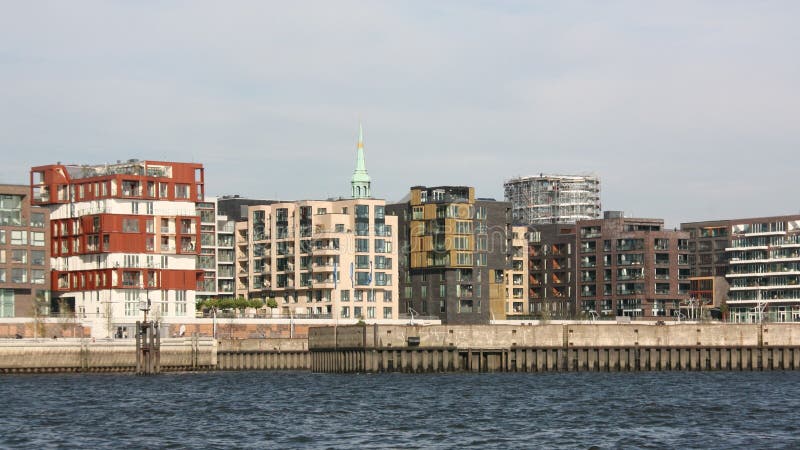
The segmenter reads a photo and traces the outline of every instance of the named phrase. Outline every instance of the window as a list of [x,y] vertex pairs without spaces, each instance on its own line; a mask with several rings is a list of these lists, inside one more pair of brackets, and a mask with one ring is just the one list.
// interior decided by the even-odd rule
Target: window
[[356,205],[355,209],[356,217],[357,218],[368,218],[369,216],[369,206],[367,205]]
[[4,268],[0,268],[0,283],[5,283],[6,281],[6,269]]
[[453,248],[457,250],[471,250],[469,247],[469,238],[465,236],[454,236],[453,239]]
[[443,284],[439,286],[439,297],[443,298],[446,297],[446,285]]
[[374,319],[375,317],[375,307],[369,306],[371,307],[367,307],[367,318]]
[[391,296],[391,291],[383,291],[383,301],[386,302],[390,302],[392,301]]
[[462,252],[458,252],[457,254],[456,252],[457,260],[457,264],[460,265],[472,265],[472,256],[474,256],[470,253]]
[[45,271],[43,270],[37,269],[33,269],[31,272],[31,282],[34,284],[44,284],[45,282]]
[[357,306],[353,308],[353,314],[354,318],[359,318],[359,319],[363,317],[362,314],[362,307],[358,306]]
[[6,230],[0,230],[0,244],[5,244],[6,242]]
[[339,233],[344,232],[344,224],[335,224],[335,232]]
[[178,199],[188,199],[189,197],[189,191],[190,189],[188,184],[176,184],[175,187],[175,198]]
[[139,294],[139,290],[128,290],[125,292],[124,307],[124,312],[125,316],[130,317],[136,316],[138,314]]
[[392,317],[392,307],[384,307],[383,310],[383,318],[386,319],[391,319]]
[[42,213],[31,213],[31,219],[30,217],[31,227],[38,228],[43,228],[45,224],[45,218],[44,220],[45,215]]
[[14,249],[11,253],[11,263],[18,264],[27,264],[27,257],[28,253],[27,250],[21,249]]
[[472,234],[472,223],[468,221],[456,221],[456,234]]
[[357,221],[355,223],[356,235],[359,236],[367,236],[369,233],[369,222]]
[[369,239],[356,239],[356,252],[360,252],[364,253],[369,252]]
[[14,317],[14,289],[0,289],[0,317]]
[[7,226],[20,226],[21,222],[22,196],[14,195],[0,195],[0,225]]
[[423,285],[422,287],[421,285],[421,298],[423,299],[427,299],[428,295],[428,293],[427,286]]
[[369,272],[356,272],[356,284],[359,285],[369,285],[371,282],[371,277]]
[[27,245],[27,241],[28,235],[27,231],[16,230],[12,230],[11,233],[10,245]]
[[45,244],[45,233],[43,232],[31,232],[31,245],[36,246],[44,246]]
[[375,284],[378,286],[391,286],[392,282],[391,281],[391,274],[389,274],[382,272],[376,272],[375,275]]
[[123,271],[123,275],[122,284],[123,287],[133,287],[140,286],[140,273],[137,271]]
[[340,294],[341,300],[343,302],[348,302],[350,299],[350,290],[342,290]]
[[186,290],[178,290],[176,293],[175,316],[186,316]]
[[341,307],[341,317],[344,318],[349,318],[350,316],[350,307],[348,306],[345,306]]
[[370,267],[369,264],[369,256],[367,255],[356,255],[356,268],[362,269],[366,269]]
[[125,233],[134,233],[139,232],[139,220],[135,218],[125,218],[122,222],[122,231]]
[[11,283],[27,283],[27,269],[23,268],[12,268],[12,274]]

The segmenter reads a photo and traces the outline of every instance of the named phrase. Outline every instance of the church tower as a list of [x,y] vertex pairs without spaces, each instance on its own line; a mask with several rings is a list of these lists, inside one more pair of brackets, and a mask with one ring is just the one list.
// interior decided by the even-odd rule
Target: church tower
[[371,191],[370,186],[371,180],[366,168],[363,140],[363,130],[361,124],[359,124],[359,134],[357,148],[357,156],[356,167],[352,177],[351,178],[351,198],[371,198]]

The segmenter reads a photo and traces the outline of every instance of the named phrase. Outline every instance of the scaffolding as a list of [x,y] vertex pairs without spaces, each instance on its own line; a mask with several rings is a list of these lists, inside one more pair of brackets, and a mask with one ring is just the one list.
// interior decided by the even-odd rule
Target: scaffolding
[[505,200],[511,202],[514,222],[527,225],[561,223],[574,223],[579,220],[599,219],[601,210],[600,197],[600,179],[594,175],[547,175],[541,174],[537,176],[518,177],[505,181],[504,185],[505,195]]

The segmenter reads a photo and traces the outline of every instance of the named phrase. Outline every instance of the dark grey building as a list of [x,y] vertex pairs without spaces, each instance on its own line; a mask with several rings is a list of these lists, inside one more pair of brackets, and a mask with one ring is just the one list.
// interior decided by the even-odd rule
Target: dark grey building
[[399,242],[400,312],[406,314],[413,313],[424,316],[437,316],[443,323],[462,324],[488,323],[491,319],[505,319],[505,272],[509,265],[508,245],[511,234],[510,225],[510,203],[486,199],[475,199],[473,187],[459,186],[428,187],[417,186],[411,188],[410,195],[403,202],[386,206],[387,213],[398,216]]

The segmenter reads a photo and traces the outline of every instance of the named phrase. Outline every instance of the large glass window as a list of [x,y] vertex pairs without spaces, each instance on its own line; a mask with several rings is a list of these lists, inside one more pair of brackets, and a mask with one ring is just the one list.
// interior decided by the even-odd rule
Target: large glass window
[[175,187],[175,198],[180,199],[188,199],[189,197],[190,189],[188,184],[176,184]]
[[39,228],[43,228],[45,224],[45,215],[42,213],[31,213],[30,224],[31,222],[31,227]]
[[122,220],[122,231],[128,233],[135,232],[139,232],[139,220],[135,218],[127,218]]
[[359,285],[369,285],[371,282],[371,276],[369,272],[356,272],[356,284]]
[[186,290],[178,290],[176,293],[175,316],[186,316]]
[[11,283],[27,283],[27,268],[12,268],[12,276]]
[[17,230],[11,230],[11,237],[10,241],[11,245],[27,245],[27,241],[28,233],[27,231]]
[[356,214],[356,218],[368,218],[369,216],[369,205],[356,205],[355,210]]
[[11,226],[21,226],[21,218],[22,196],[14,195],[0,195],[0,225]]
[[23,264],[27,263],[27,258],[28,254],[27,250],[21,249],[14,249],[11,253],[11,263],[19,264]]
[[45,233],[43,232],[31,232],[31,245],[36,246],[44,246],[45,244]]
[[0,289],[0,317],[14,317],[14,289]]
[[32,270],[31,271],[31,282],[35,284],[44,284],[45,282],[45,271],[43,270],[38,269],[34,269]]
[[125,292],[125,301],[124,305],[125,309],[125,316],[131,317],[138,315],[139,295],[139,290],[129,290]]

